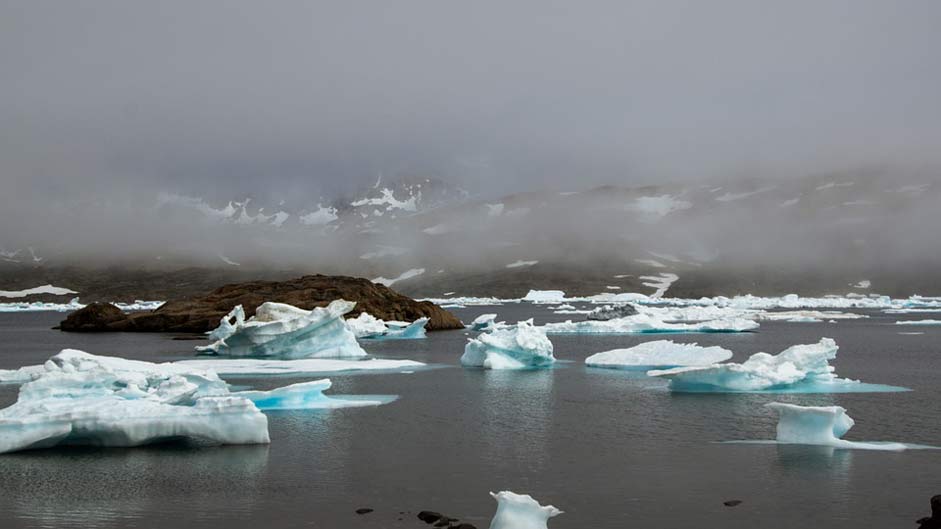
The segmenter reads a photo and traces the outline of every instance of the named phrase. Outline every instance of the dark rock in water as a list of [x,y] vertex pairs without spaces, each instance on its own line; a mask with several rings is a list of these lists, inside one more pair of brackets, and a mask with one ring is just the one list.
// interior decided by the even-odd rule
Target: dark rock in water
[[425,328],[430,331],[464,328],[462,322],[452,314],[431,302],[419,302],[398,293],[383,285],[373,283],[366,279],[341,276],[312,275],[286,281],[257,281],[225,285],[201,297],[171,300],[153,311],[124,314],[114,306],[105,304],[94,304],[73,313],[61,324],[61,330],[78,332],[105,331],[203,333],[215,329],[222,317],[241,303],[247,316],[252,316],[259,305],[268,301],[285,303],[307,310],[324,306],[337,299],[357,302],[356,308],[346,316],[353,319],[363,311],[383,320],[412,321],[422,317],[430,318]]
[[741,504],[743,502],[740,500],[730,500],[723,502],[724,503],[722,504],[728,507],[734,507]]
[[585,316],[587,320],[605,321],[635,315],[638,313],[636,308],[632,305],[627,303],[621,304],[600,306]]
[[449,529],[478,529],[474,525],[467,523],[461,523],[459,524],[450,526]]
[[932,513],[931,517],[927,517],[920,519],[915,523],[919,523],[919,529],[941,529],[941,495],[936,495],[931,498],[931,507]]
[[375,510],[371,508],[358,508],[360,509],[356,509],[355,513],[361,515],[367,514],[372,512]]
[[114,305],[103,303],[93,303],[81,309],[70,314],[60,323],[59,328],[64,331],[73,332],[92,332],[122,330],[128,323],[128,316]]
[[439,513],[431,511],[422,511],[418,513],[417,517],[421,520],[428,524],[432,524],[436,522],[441,519],[443,515]]
[[453,519],[447,516],[442,516],[435,524],[434,522],[434,527],[445,527],[450,525],[452,521],[458,521],[455,519]]

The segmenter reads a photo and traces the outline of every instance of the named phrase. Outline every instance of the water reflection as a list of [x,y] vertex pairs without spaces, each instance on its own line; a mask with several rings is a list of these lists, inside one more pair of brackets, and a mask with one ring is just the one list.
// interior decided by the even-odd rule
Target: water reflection
[[130,520],[153,517],[153,513],[171,511],[174,507],[168,497],[178,501],[185,498],[186,510],[199,519],[223,511],[228,515],[252,509],[268,460],[268,445],[201,447],[181,443],[128,449],[70,448],[4,455],[0,463],[0,496],[13,500],[10,509],[14,516],[31,524],[45,527],[67,525],[83,527],[122,527]]

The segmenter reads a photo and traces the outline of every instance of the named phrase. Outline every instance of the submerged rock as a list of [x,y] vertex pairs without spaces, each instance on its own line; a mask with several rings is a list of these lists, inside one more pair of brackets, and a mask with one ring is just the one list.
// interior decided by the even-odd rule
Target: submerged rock
[[153,311],[125,314],[111,304],[92,304],[71,314],[60,326],[63,331],[86,332],[103,331],[158,332],[181,332],[204,333],[216,327],[219,321],[237,305],[241,305],[247,318],[254,315],[256,309],[265,302],[285,303],[306,310],[327,306],[332,300],[343,299],[355,302],[357,307],[346,316],[355,318],[363,311],[383,320],[412,322],[424,318],[429,318],[424,328],[430,331],[464,328],[462,322],[452,314],[431,302],[415,300],[400,294],[383,285],[373,283],[367,279],[341,276],[310,275],[286,281],[256,281],[226,285],[199,297],[170,300]]

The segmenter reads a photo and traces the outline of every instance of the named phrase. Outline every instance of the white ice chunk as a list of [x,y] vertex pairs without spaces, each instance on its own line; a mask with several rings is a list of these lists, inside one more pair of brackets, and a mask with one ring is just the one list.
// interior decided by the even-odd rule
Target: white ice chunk
[[[323,359],[319,358],[290,360],[213,358],[204,360],[200,359],[178,361],[174,364],[196,369],[210,369],[222,376],[283,375],[319,374],[362,371],[410,371],[427,366],[426,364],[410,360],[376,359],[355,360],[335,359]],[[16,379],[22,379],[29,376],[29,373],[20,374],[13,370]],[[0,383],[5,382],[2,371],[0,373]]]
[[478,331],[485,331],[490,329],[494,326],[497,315],[496,313],[487,313],[481,315],[474,319],[470,326],[471,330]]
[[544,507],[529,495],[522,495],[507,491],[496,493],[489,493],[498,503],[496,512],[491,522],[490,529],[546,529],[549,518],[562,514],[562,510],[550,505]]
[[537,303],[557,303],[562,302],[565,298],[565,293],[560,290],[530,290],[522,300]]
[[386,321],[376,318],[370,314],[363,312],[358,317],[347,320],[356,337],[362,339],[420,339],[426,336],[425,326],[430,319],[426,317],[420,318],[411,323],[407,322]]
[[930,326],[941,325],[941,320],[931,319],[923,319],[921,320],[909,320],[897,321],[895,325],[923,326]]
[[469,367],[481,367],[487,369],[519,369],[547,367],[554,363],[553,346],[542,329],[533,325],[532,320],[527,320],[505,328],[500,328],[481,334],[476,338],[469,339],[461,360],[462,365]]
[[817,344],[799,345],[792,346],[778,354],[756,353],[742,363],[720,363],[699,367],[681,367],[672,369],[649,371],[648,375],[669,379],[671,391],[688,392],[745,392],[768,391],[812,392],[858,391],[897,391],[905,389],[868,384],[862,384],[857,381],[837,378],[829,361],[835,359],[838,347],[834,340],[823,337]]
[[908,446],[900,443],[876,443],[848,441],[840,438],[854,426],[855,421],[848,415],[843,407],[837,406],[814,407],[773,402],[765,405],[779,414],[776,439],[778,443],[791,444],[823,445],[838,448],[880,450],[905,450]]
[[670,323],[650,314],[638,314],[633,316],[603,321],[597,321],[591,320],[574,322],[570,320],[563,322],[548,323],[542,326],[547,334],[622,334],[645,333],[731,332],[747,332],[758,328],[759,324],[752,320],[740,318],[732,318],[718,319],[692,323]]
[[595,367],[634,370],[646,370],[670,368],[681,366],[702,366],[725,361],[733,357],[733,352],[717,346],[703,347],[695,343],[688,344],[678,343],[667,340],[659,340],[644,343],[630,348],[613,350],[597,353],[590,356],[585,360],[585,364],[590,367]]
[[65,444],[80,444],[102,446],[133,446],[182,438],[200,438],[223,444],[269,443],[267,419],[250,400],[230,393],[225,383],[212,371],[187,370],[181,367],[95,356],[75,350],[64,350],[46,362],[43,372],[22,386],[16,403],[0,411],[0,453]]
[[296,358],[342,358],[367,356],[365,352],[356,341],[355,335],[343,317],[355,307],[355,303],[336,299],[326,307],[318,307],[308,311],[286,304],[270,302],[264,303],[257,308],[255,316],[247,320],[240,305],[222,319],[219,326],[210,333],[211,345],[196,348],[199,353],[233,356],[242,356]]

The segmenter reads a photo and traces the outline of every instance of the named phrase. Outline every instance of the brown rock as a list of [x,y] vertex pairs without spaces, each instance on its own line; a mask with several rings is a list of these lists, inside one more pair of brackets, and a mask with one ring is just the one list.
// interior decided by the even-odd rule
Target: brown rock
[[[225,285],[201,297],[171,300],[153,311],[127,314],[118,319],[114,311],[120,312],[117,308],[106,304],[94,304],[73,313],[62,323],[61,330],[82,332],[95,331],[182,332],[202,333],[213,329],[234,306],[242,304],[247,317],[252,316],[258,306],[267,301],[286,303],[307,310],[326,305],[337,298],[357,302],[355,309],[346,317],[356,317],[362,312],[367,312],[378,318],[385,320],[413,321],[421,317],[429,317],[426,329],[430,331],[463,328],[463,324],[453,314],[430,302],[419,302],[400,294],[385,286],[373,283],[367,279],[339,276],[310,275],[286,281],[257,281]],[[65,325],[69,320],[82,321],[82,325]],[[96,305],[106,308],[88,309]]]
[[73,332],[95,332],[121,330],[128,325],[128,316],[115,306],[110,304],[96,302],[70,314],[60,324],[59,328],[64,331]]

